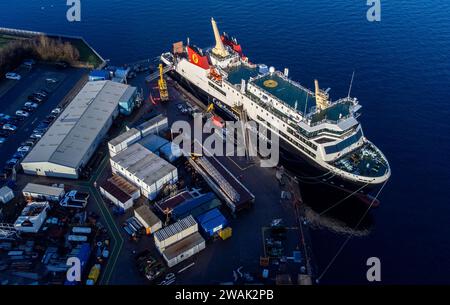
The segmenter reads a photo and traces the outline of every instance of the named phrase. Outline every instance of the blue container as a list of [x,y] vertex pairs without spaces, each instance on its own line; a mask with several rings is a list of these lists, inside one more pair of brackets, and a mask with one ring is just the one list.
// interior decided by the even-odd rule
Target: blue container
[[110,76],[109,71],[103,70],[93,70],[89,75],[89,81],[110,80]]
[[228,223],[227,220],[220,211],[216,208],[214,209],[209,211],[197,217],[197,220],[199,224],[202,229],[208,236],[212,236],[220,230],[226,227]]

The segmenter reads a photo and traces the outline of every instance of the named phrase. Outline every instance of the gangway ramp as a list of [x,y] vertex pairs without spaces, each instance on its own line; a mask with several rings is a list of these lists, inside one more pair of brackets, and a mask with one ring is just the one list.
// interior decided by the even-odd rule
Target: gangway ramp
[[213,156],[203,156],[199,157],[195,157],[189,158],[189,162],[198,173],[202,175],[202,176],[208,184],[219,197],[224,200],[228,207],[234,212],[236,212],[250,206],[254,202],[255,196],[230,172]]
[[[160,72],[159,70],[147,76],[145,79],[146,82],[152,82],[159,78],[160,76]],[[165,66],[162,71],[162,74],[166,74],[168,72],[172,69],[172,66]]]

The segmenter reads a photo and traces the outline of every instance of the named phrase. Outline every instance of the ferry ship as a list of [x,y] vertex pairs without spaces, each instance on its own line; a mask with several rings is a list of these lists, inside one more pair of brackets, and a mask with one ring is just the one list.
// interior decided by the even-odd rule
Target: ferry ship
[[173,51],[161,54],[161,60],[167,67],[171,76],[207,104],[212,103],[224,114],[234,120],[241,119],[243,114],[248,119],[256,122],[279,136],[280,150],[280,159],[289,166],[289,170],[302,172],[298,177],[301,181],[316,183],[324,183],[349,192],[367,194],[376,189],[388,180],[391,173],[388,161],[381,151],[365,137],[358,119],[361,107],[357,98],[348,96],[334,101],[330,99],[329,92],[320,88],[317,80],[314,81],[315,87],[313,91],[290,79],[288,68],[282,72],[262,64],[253,64],[244,54],[241,46],[235,38],[229,37],[226,33],[220,34],[215,20],[210,18],[215,39],[215,47],[203,50],[189,43],[177,42],[173,44]]

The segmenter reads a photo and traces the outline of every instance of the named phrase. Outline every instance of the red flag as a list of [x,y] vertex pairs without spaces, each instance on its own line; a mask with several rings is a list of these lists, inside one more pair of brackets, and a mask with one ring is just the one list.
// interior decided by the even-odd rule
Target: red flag
[[188,46],[187,49],[188,49],[188,53],[189,61],[194,64],[204,69],[209,69],[209,64],[207,56],[202,56],[193,49],[192,48]]
[[242,57],[243,55],[242,48],[240,44],[238,44],[231,39],[229,39],[229,37],[225,35],[222,35],[221,38],[222,42],[226,45],[229,46]]

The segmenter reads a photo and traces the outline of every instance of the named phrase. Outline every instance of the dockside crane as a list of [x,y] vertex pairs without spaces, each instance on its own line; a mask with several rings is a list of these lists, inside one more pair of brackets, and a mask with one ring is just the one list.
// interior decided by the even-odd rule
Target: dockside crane
[[160,99],[161,101],[165,101],[169,100],[168,90],[167,88],[167,84],[164,78],[163,64],[159,64],[159,77],[158,84],[160,95]]

